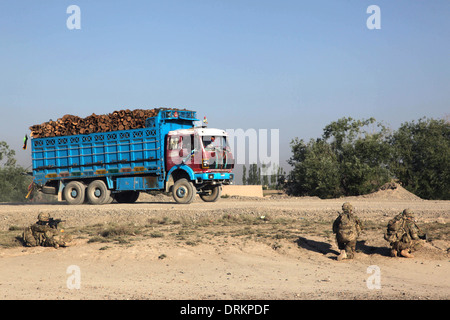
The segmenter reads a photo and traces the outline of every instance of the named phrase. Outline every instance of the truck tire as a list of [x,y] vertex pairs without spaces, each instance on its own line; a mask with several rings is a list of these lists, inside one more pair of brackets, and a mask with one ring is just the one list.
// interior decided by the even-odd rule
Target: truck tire
[[106,202],[104,203],[107,204],[111,204],[114,200],[114,198],[112,194],[110,194],[110,195]]
[[83,204],[85,199],[85,185],[80,182],[76,181],[70,181],[65,187],[63,191],[64,198],[65,198],[68,203],[68,204],[73,205]]
[[214,202],[218,200],[221,195],[222,191],[222,187],[221,186],[217,186],[205,191],[209,191],[212,193],[208,194],[200,194],[200,197],[203,201],[208,202]]
[[194,186],[191,182],[184,178],[177,180],[173,186],[172,193],[174,200],[178,203],[183,204],[187,204],[192,203],[194,199],[196,194],[196,190]]
[[110,198],[111,194],[111,192],[107,187],[105,183],[101,180],[93,180],[88,186],[86,193],[87,199],[90,204],[97,205],[106,204]]
[[40,191],[45,194],[57,195],[58,193],[56,187],[47,186],[43,186],[41,190]]
[[132,203],[136,202],[139,197],[139,191],[124,191],[114,195],[115,200],[119,203]]

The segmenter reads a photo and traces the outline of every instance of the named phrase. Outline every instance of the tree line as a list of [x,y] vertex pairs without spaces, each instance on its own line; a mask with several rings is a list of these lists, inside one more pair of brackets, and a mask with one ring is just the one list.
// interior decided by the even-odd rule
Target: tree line
[[292,154],[288,161],[292,168],[285,186],[287,194],[298,196],[317,196],[321,198],[334,198],[342,196],[353,196],[365,194],[376,191],[382,185],[393,180],[398,182],[407,190],[424,199],[450,199],[450,121],[442,119],[432,119],[422,118],[417,121],[406,122],[401,125],[398,130],[392,131],[387,127],[373,118],[362,120],[357,120],[347,117],[333,122],[324,127],[322,137],[306,141],[294,137],[290,144]]
[[267,172],[268,166],[264,162],[260,168],[256,163],[252,163],[249,167],[248,173],[245,165],[243,165],[243,170],[242,179],[243,185],[262,185],[263,189],[279,190],[283,189],[285,184],[286,178],[286,173],[282,167],[276,166],[271,173]]

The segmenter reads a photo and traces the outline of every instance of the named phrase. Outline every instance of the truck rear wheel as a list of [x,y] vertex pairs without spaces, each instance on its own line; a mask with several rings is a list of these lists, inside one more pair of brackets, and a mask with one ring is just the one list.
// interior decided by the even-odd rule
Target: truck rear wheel
[[178,203],[183,204],[188,204],[192,202],[193,202],[194,198],[195,198],[196,190],[194,186],[191,182],[184,178],[177,180],[173,186],[172,192],[174,200]]
[[65,198],[67,202],[71,205],[76,205],[81,204],[84,202],[85,198],[85,185],[80,182],[76,181],[70,181],[65,187],[63,191],[64,198]]
[[200,197],[203,201],[208,202],[213,202],[217,201],[221,194],[222,189],[221,186],[216,186],[211,189],[205,190],[209,194],[200,194]]
[[111,191],[107,188],[106,184],[101,180],[93,180],[89,185],[86,194],[88,202],[95,205],[106,204],[110,198]]

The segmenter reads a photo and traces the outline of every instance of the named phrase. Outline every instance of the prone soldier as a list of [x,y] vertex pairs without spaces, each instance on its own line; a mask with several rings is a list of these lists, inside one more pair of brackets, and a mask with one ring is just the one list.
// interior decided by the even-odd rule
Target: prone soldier
[[59,228],[59,224],[63,221],[59,219],[54,219],[50,217],[50,214],[43,212],[38,215],[38,221],[34,224],[28,227],[24,230],[22,238],[25,246],[33,247],[36,246],[40,246],[53,247],[57,248],[61,246],[64,247],[68,246],[68,243],[72,240],[70,236],[64,233],[64,229]]

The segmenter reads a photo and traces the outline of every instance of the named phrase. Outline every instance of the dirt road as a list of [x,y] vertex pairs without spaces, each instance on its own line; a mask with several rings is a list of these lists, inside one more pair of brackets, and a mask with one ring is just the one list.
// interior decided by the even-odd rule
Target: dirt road
[[[144,196],[135,204],[112,204],[103,206],[54,204],[0,204],[0,230],[3,242],[11,243],[0,248],[0,299],[262,299],[448,299],[450,295],[449,228],[450,201],[426,201],[413,197],[397,197],[384,193],[371,196],[329,200],[310,198],[221,199],[216,203],[205,203],[198,199],[190,205],[178,205],[166,196]],[[390,257],[388,245],[383,238],[384,229],[389,219],[405,208],[413,209],[422,228],[429,234],[431,241],[425,242],[412,259]],[[16,240],[22,229],[35,221],[38,213],[47,210],[53,217],[65,219],[65,230],[75,238],[70,246],[65,248],[23,247]],[[336,261],[338,250],[330,227],[345,200],[352,202],[356,213],[364,222],[366,227],[358,242],[356,258],[352,260]]]

